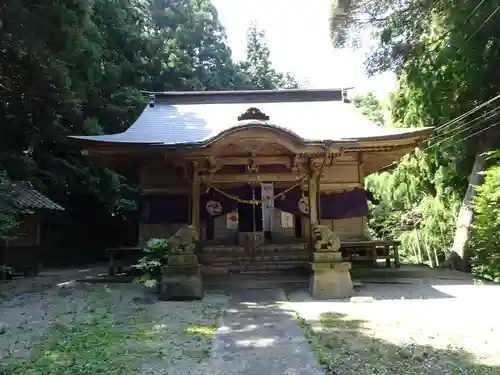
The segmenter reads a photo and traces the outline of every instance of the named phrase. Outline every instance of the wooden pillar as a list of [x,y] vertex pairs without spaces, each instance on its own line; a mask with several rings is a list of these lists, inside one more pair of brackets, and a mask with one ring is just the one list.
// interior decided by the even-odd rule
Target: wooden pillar
[[196,229],[199,235],[201,234],[200,209],[200,196],[201,182],[199,174],[198,165],[195,163],[193,163],[192,183],[191,200],[191,223]]
[[313,163],[311,159],[309,163],[308,184],[309,213],[310,235],[310,245],[314,247],[314,235],[313,226],[319,223],[318,201],[319,175],[319,169]]

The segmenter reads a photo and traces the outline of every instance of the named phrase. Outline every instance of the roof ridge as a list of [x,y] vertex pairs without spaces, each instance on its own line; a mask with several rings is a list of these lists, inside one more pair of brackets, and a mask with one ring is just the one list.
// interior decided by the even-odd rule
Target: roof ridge
[[185,104],[220,104],[243,103],[257,103],[290,102],[340,101],[346,100],[346,89],[336,88],[334,89],[296,89],[274,90],[244,90],[222,91],[173,91],[159,92],[143,91],[143,93],[148,94],[152,103]]

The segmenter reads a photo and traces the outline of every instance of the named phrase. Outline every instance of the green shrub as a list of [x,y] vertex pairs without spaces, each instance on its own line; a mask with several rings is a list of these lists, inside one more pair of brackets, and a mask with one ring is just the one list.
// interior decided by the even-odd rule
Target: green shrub
[[473,272],[477,274],[498,282],[500,281],[500,149],[489,156],[492,165],[483,172],[484,177],[484,181],[482,185],[476,187],[477,194],[474,198],[473,203],[473,207],[475,214],[472,237],[469,245],[472,250],[471,258],[472,262]]
[[153,238],[148,241],[144,250],[144,255],[133,267],[137,269],[142,274],[134,280],[134,284],[142,284],[148,287],[153,287],[158,284],[161,274],[161,267],[166,263],[170,250],[169,240],[167,239]]

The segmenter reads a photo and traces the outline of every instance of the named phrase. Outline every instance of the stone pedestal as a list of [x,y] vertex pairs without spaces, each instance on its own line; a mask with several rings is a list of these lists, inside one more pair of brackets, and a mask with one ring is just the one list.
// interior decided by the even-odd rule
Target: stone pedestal
[[311,266],[312,273],[310,279],[310,293],[313,298],[324,299],[346,298],[351,297],[354,293],[353,284],[350,275],[351,263],[343,261],[340,249],[340,238],[328,227],[317,224],[313,226],[314,244],[314,251],[311,258],[312,261]]
[[161,268],[162,274],[159,293],[159,300],[198,300],[203,298],[204,294],[203,280],[202,282],[200,265],[185,266],[179,265],[168,265]]
[[309,288],[311,296],[318,299],[331,299],[352,297],[354,291],[350,273],[350,262],[342,262],[338,263],[311,263],[312,273],[310,277]]

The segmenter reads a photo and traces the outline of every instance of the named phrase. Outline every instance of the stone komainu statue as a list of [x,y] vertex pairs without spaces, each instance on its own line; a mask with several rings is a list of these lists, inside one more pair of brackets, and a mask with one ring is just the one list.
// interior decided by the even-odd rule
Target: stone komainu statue
[[187,226],[179,229],[173,236],[169,238],[169,243],[172,254],[195,254],[196,245],[199,239],[198,234],[194,226]]
[[341,245],[340,243],[340,239],[331,229],[323,225],[317,224],[313,226],[313,231],[315,242],[315,250],[319,252],[324,251],[336,252],[340,250]]

